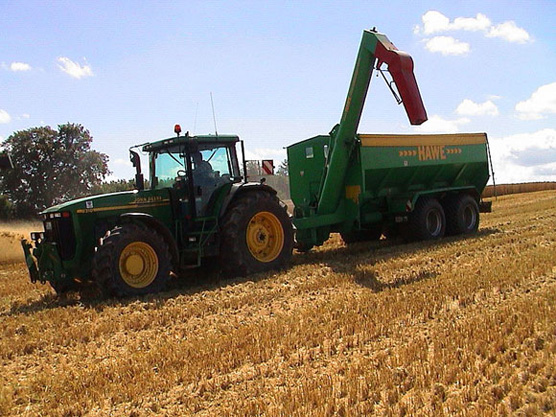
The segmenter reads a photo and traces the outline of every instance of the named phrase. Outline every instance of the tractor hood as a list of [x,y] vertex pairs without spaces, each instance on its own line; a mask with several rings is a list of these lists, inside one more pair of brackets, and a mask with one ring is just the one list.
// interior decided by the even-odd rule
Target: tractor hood
[[112,210],[115,206],[128,205],[131,203],[135,203],[138,195],[144,193],[140,193],[136,190],[132,191],[129,191],[105,194],[85,197],[68,201],[48,208],[41,212],[40,214],[47,214],[67,211],[81,213],[93,212],[102,209],[111,208]]

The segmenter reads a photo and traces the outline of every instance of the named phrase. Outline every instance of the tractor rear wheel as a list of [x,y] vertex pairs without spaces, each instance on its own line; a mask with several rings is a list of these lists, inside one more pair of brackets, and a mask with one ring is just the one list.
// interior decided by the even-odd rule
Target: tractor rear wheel
[[446,235],[470,234],[475,232],[478,230],[479,222],[479,208],[475,199],[471,196],[467,194],[462,194],[448,200],[445,205],[446,221]]
[[410,216],[406,232],[406,237],[410,240],[432,240],[441,238],[445,235],[446,223],[445,214],[443,208],[436,198],[428,197],[421,197],[417,202],[413,211]]
[[228,208],[222,222],[221,231],[220,264],[223,270],[234,275],[245,275],[284,267],[288,262],[291,256],[293,247],[293,229],[285,207],[281,206],[277,197],[267,192],[249,192],[238,197]]
[[165,286],[169,278],[170,270],[170,255],[168,246],[164,240],[159,234],[143,225],[129,223],[114,228],[106,234],[96,252],[93,261],[93,277],[103,292],[108,295],[113,295],[118,297],[142,295],[161,291]]

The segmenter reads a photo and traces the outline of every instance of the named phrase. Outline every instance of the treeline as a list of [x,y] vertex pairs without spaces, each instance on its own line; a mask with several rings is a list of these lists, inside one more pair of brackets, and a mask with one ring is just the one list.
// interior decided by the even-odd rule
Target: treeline
[[[135,184],[134,180],[114,180],[94,185],[88,193],[82,195],[82,197],[93,195],[113,193],[124,191],[129,191],[135,189]],[[7,195],[0,194],[0,221],[6,221],[27,218],[34,218],[36,215],[28,214],[19,214],[16,205],[11,201]]]
[[532,182],[530,183],[506,184],[498,185],[494,186],[490,185],[486,187],[482,195],[483,198],[487,198],[495,196],[501,196],[511,194],[527,193],[532,192],[551,190],[556,190],[556,182]]

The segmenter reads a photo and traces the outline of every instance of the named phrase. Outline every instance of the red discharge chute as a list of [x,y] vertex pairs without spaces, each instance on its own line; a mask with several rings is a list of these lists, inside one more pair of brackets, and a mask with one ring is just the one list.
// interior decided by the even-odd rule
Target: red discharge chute
[[399,92],[411,125],[420,125],[427,120],[427,115],[417,84],[413,71],[414,66],[412,58],[404,52],[400,51],[390,42],[378,42],[376,47],[375,54],[377,61],[377,69],[384,63],[388,64],[388,69],[394,81]]

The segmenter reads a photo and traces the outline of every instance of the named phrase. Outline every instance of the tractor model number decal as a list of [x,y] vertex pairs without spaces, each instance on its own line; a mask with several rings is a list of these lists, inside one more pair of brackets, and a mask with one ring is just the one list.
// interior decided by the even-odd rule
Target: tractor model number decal
[[146,197],[136,197],[134,203],[137,204],[142,204],[147,203],[158,202],[163,201],[163,200],[162,196],[150,196]]
[[418,157],[418,161],[439,160],[443,160],[447,159],[447,155],[458,154],[462,154],[462,149],[458,147],[448,147],[444,145],[440,145],[438,146],[419,146],[415,148],[411,149],[407,149],[398,151],[399,157]]

